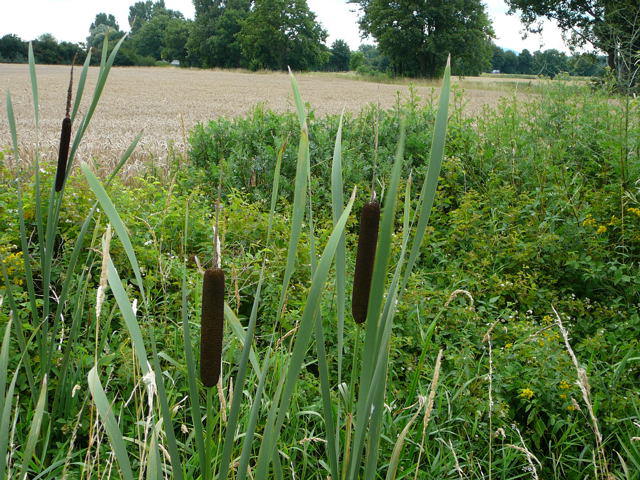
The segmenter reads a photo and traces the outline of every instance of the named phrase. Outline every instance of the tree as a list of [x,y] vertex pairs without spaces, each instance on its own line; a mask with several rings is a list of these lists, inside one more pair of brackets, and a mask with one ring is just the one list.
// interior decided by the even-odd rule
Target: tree
[[324,66],[328,59],[328,52],[324,44],[327,34],[317,21],[315,15],[309,8],[306,0],[256,0],[253,9],[242,25],[242,30],[238,36],[242,49],[243,54],[247,60],[249,67],[253,69],[269,69],[286,70],[288,66],[296,70],[307,70]]
[[17,35],[12,34],[8,34],[0,38],[0,61],[4,62],[19,63],[26,61],[27,44],[20,39]]
[[128,20],[131,34],[133,35],[140,30],[145,23],[151,21],[156,15],[164,15],[170,18],[185,19],[181,12],[175,10],[167,9],[164,0],[157,0],[154,4],[154,0],[147,0],[145,1],[139,1],[129,7],[129,11]]
[[162,52],[162,57],[168,61],[177,60],[183,65],[187,66],[192,64],[192,60],[189,55],[187,48],[187,44],[190,34],[193,22],[187,20],[175,19],[171,19],[167,25],[164,37],[164,46]]
[[343,40],[336,40],[331,47],[330,53],[329,68],[333,71],[348,71],[349,69],[351,55],[351,51],[347,43]]
[[135,35],[132,36],[136,53],[143,56],[153,57],[156,61],[162,59],[162,51],[164,47],[165,32],[171,19],[167,16],[163,14],[159,14],[144,23]]
[[103,13],[98,13],[96,16],[94,21],[91,25],[89,31],[89,35],[87,38],[87,46],[92,47],[101,48],[105,35],[108,34],[111,41],[117,40],[124,36],[124,32],[120,31],[119,26],[114,15]]
[[518,73],[525,74],[531,74],[533,71],[533,57],[528,49],[524,49],[520,53],[518,57]]
[[443,69],[449,52],[452,57],[454,73],[467,75],[476,74],[487,68],[491,57],[490,37],[494,36],[482,0],[433,0],[429,1],[399,0],[391,2],[384,0],[349,0],[350,3],[358,4],[363,12],[359,22],[361,31],[374,37],[383,53],[389,56],[395,72],[402,75],[419,76],[435,76]]
[[553,77],[562,72],[568,72],[569,70],[568,60],[567,55],[555,49],[551,49],[543,51],[536,51],[533,56],[533,70],[535,74]]
[[497,71],[502,72],[504,67],[505,59],[505,51],[500,47],[492,43],[492,51],[491,68],[493,71]]
[[514,52],[510,50],[506,50],[504,53],[504,60],[502,68],[502,72],[506,74],[513,74],[518,73],[518,57]]
[[589,44],[607,53],[609,67],[615,70],[621,83],[635,81],[632,75],[636,70],[635,64],[640,47],[640,2],[636,0],[562,0],[558,1],[538,0],[507,0],[511,13],[519,12],[523,21],[530,31],[540,31],[538,20],[544,18],[555,20],[563,31],[569,34],[572,45],[584,46]]
[[252,0],[194,0],[195,12],[195,19],[187,46],[188,53],[192,63],[196,63],[204,67],[213,67],[234,68],[246,66],[238,36],[244,23],[250,12]]

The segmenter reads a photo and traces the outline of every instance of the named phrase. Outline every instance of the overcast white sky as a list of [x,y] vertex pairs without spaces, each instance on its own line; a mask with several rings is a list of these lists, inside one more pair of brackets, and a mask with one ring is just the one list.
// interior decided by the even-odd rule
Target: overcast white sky
[[[43,33],[52,33],[57,39],[76,42],[85,40],[90,25],[98,12],[113,13],[116,17],[121,29],[128,30],[128,7],[136,0],[0,0],[0,36],[9,33],[14,33],[26,40],[31,40]],[[496,34],[496,42],[499,46],[519,51],[526,48],[532,51],[551,48],[567,51],[558,28],[550,23],[546,23],[544,33],[540,35],[531,35],[523,41],[521,33],[522,26],[517,17],[506,15],[507,8],[503,0],[485,0]],[[354,50],[361,42],[357,24],[357,13],[353,12],[355,6],[347,4],[345,0],[308,0],[310,8],[316,13],[319,20],[329,32],[329,43],[339,38],[345,39]],[[187,18],[193,18],[194,10],[192,0],[165,0],[165,4],[169,8],[181,11]]]

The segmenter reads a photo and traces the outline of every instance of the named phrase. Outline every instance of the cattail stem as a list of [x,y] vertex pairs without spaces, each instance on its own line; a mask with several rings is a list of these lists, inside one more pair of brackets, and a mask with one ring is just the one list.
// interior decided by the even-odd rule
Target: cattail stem
[[225,278],[223,270],[219,268],[211,268],[205,271],[203,282],[201,328],[200,373],[203,384],[207,387],[213,387],[217,384],[221,371],[222,344],[224,324],[224,312]]
[[356,323],[360,324],[365,322],[367,316],[375,256],[377,244],[378,230],[380,218],[380,207],[377,201],[373,201],[365,204],[361,212],[360,229],[353,285],[352,302],[352,314]]

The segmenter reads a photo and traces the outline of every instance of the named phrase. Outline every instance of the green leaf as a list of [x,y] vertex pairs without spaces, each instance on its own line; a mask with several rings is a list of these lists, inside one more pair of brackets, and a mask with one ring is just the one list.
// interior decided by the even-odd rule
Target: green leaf
[[96,365],[90,371],[88,375],[88,381],[89,389],[93,398],[96,408],[109,439],[111,448],[114,453],[124,480],[134,480],[134,477],[124,441],[116,419],[98,376]]

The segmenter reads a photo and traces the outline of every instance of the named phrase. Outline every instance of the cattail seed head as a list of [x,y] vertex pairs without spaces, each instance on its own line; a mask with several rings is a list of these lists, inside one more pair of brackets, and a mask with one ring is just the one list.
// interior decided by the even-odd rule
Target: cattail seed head
[[377,244],[378,230],[380,218],[380,207],[377,201],[372,201],[365,204],[361,212],[359,237],[353,285],[352,300],[352,314],[356,323],[360,324],[365,322],[367,315],[368,307],[374,263]]
[[201,380],[206,387],[212,387],[216,385],[220,376],[221,370],[222,345],[224,322],[225,277],[222,268],[210,268],[204,272],[202,298],[201,332],[200,367]]
[[73,63],[75,63],[75,55],[71,67],[70,80],[67,93],[66,110],[66,114],[62,124],[59,150],[58,163],[56,172],[55,187],[56,193],[61,191],[65,181],[71,134],[71,126],[70,113],[72,96],[73,74]]
[[66,171],[69,149],[71,134],[71,121],[69,117],[64,117],[62,124],[57,170],[56,173],[55,188],[56,192],[60,192],[63,186],[66,175]]

